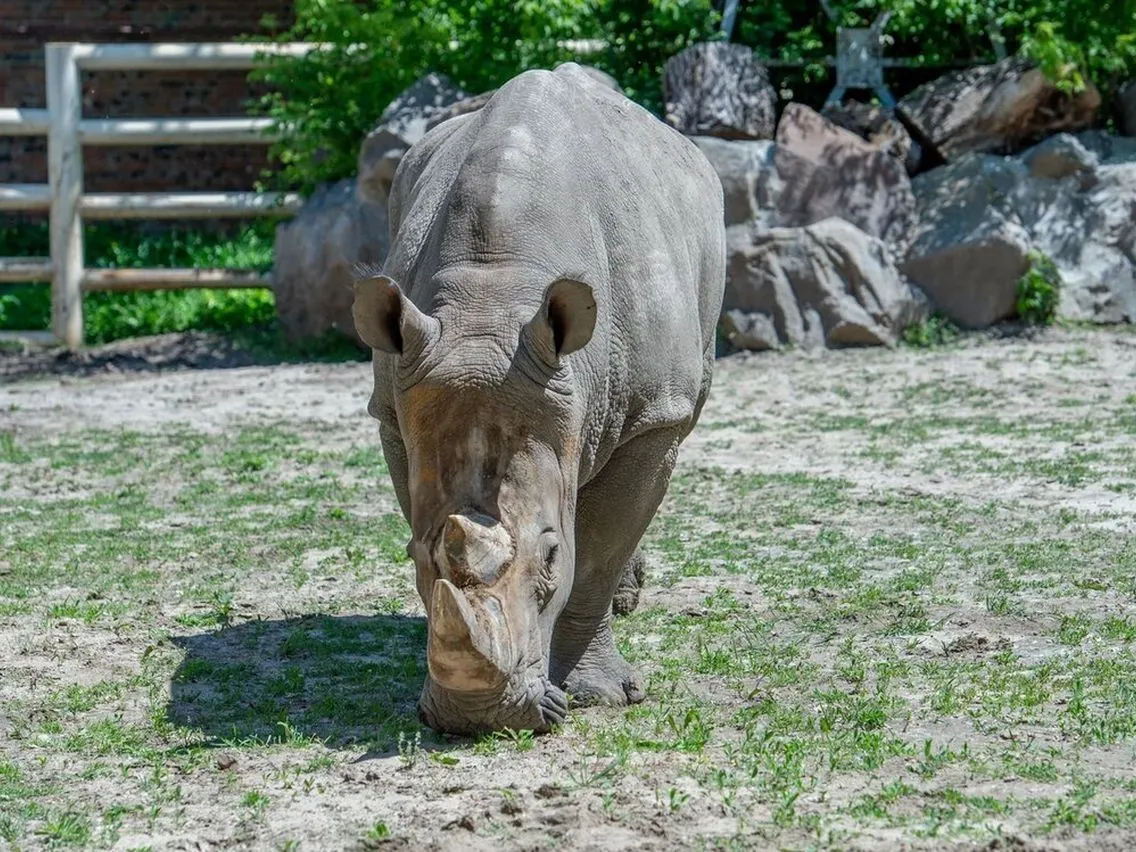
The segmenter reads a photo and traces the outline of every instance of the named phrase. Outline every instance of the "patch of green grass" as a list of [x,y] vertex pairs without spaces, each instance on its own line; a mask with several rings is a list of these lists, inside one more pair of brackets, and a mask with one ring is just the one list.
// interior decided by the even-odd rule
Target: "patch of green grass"
[[1032,251],[1029,256],[1030,267],[1018,282],[1016,292],[1016,313],[1021,320],[1032,325],[1051,325],[1055,320],[1060,299],[1062,280],[1059,270],[1049,257],[1038,251]]
[[17,444],[15,435],[6,431],[0,431],[0,463],[9,464],[21,464],[30,460],[31,456],[27,453]]
[[918,348],[928,348],[944,346],[955,342],[960,335],[960,331],[953,321],[941,314],[935,313],[927,319],[912,325],[904,330],[902,339],[907,345]]
[[[127,337],[188,330],[228,332],[271,324],[275,317],[274,299],[270,290],[205,290],[118,293],[90,293],[84,296],[84,324],[87,343],[96,344]],[[264,221],[241,226],[234,234],[175,230],[150,235],[125,225],[89,225],[85,230],[86,265],[95,268],[179,267],[271,269],[273,249],[273,223]],[[41,284],[0,285],[0,329],[31,330],[50,327],[50,288]],[[0,256],[47,256],[47,226],[30,225],[0,227]]]

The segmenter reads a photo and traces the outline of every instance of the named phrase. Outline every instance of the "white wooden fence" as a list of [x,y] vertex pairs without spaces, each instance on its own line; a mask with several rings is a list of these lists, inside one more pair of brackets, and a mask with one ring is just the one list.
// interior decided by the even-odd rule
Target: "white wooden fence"
[[83,262],[83,219],[254,217],[295,213],[302,200],[294,193],[217,192],[155,193],[84,193],[82,145],[267,144],[272,141],[272,120],[248,117],[214,118],[83,119],[80,74],[84,70],[247,70],[253,68],[261,55],[304,55],[315,46],[310,44],[102,44],[52,43],[45,46],[47,110],[0,108],[0,136],[48,136],[48,184],[0,184],[0,211],[50,211],[50,258],[0,258],[0,282],[50,281],[52,289],[52,332],[0,333],[4,337],[59,339],[74,351],[83,345],[82,294],[87,291],[270,287],[270,278],[252,271],[220,269],[85,269]]

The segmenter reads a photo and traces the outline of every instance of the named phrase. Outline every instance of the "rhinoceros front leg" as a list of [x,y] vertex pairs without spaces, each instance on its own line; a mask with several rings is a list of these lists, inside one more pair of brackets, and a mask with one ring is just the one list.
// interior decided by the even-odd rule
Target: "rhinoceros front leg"
[[665,429],[644,434],[617,450],[597,477],[580,490],[577,506],[576,531],[576,574],[572,592],[554,630],[550,666],[551,681],[564,687],[576,704],[623,705],[642,701],[645,696],[641,678],[616,649],[611,629],[613,599],[628,567],[633,573],[637,547],[666,492],[685,430]]

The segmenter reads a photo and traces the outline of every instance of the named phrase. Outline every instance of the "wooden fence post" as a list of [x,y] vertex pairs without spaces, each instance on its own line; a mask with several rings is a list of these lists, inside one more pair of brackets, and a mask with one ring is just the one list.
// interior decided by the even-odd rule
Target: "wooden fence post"
[[46,78],[49,119],[48,162],[52,201],[50,216],[50,249],[53,268],[52,287],[52,330],[73,351],[82,348],[84,335],[81,284],[83,272],[83,234],[80,207],[83,185],[82,149],[79,135],[82,109],[80,72],[75,59],[75,45],[68,43],[54,43],[46,46]]

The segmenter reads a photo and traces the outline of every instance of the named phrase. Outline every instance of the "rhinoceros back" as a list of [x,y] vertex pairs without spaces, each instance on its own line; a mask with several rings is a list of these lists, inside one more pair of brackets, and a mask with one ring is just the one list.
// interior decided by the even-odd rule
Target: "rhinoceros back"
[[716,174],[694,145],[646,111],[569,63],[551,71],[529,71],[504,84],[481,110],[443,122],[408,152],[396,175],[390,201],[392,248],[383,270],[426,312],[450,295],[439,291],[439,272],[453,268],[499,268],[501,272],[478,298],[501,306],[501,317],[532,316],[548,284],[560,277],[576,278],[592,286],[597,302],[597,327],[590,343],[573,356],[573,369],[589,393],[603,397],[593,405],[604,442],[613,446],[654,427],[692,418],[705,395],[716,324],[723,295],[725,255],[721,186]]

